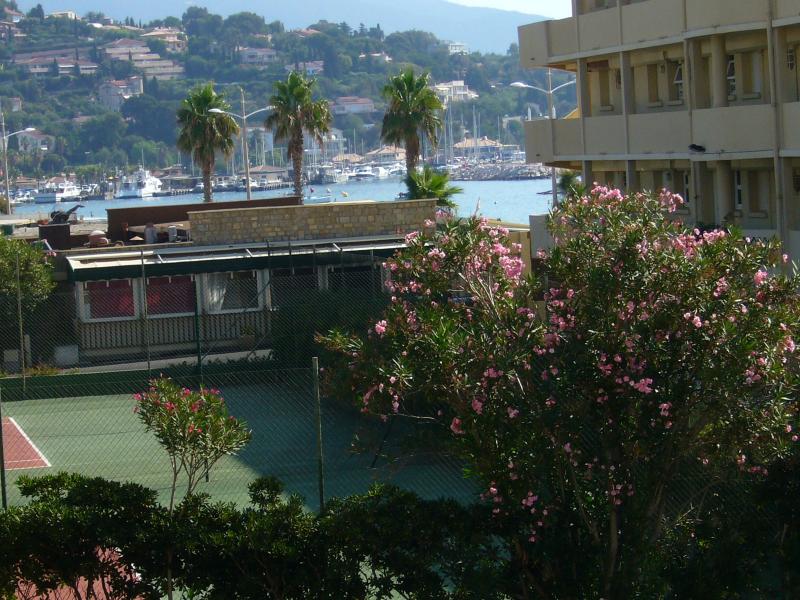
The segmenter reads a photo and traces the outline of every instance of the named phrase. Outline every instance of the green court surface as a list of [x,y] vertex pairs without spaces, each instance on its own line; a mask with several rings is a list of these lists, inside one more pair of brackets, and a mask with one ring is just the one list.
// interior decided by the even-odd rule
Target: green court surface
[[[20,474],[38,475],[66,471],[124,481],[134,481],[159,491],[163,500],[167,498],[170,478],[169,461],[152,434],[147,433],[133,410],[135,403],[130,394],[76,396],[3,402],[3,415],[12,418],[52,466],[43,468],[7,471],[9,503],[13,505],[22,501],[14,482]],[[312,510],[318,507],[318,472],[315,411],[310,386],[293,381],[219,385],[232,414],[246,421],[253,432],[252,441],[236,456],[223,458],[212,471],[209,482],[201,485],[199,491],[208,493],[216,500],[247,502],[247,485],[259,475],[273,475],[282,480],[288,491],[301,493]],[[417,493],[425,498],[445,497],[468,501],[475,497],[475,486],[463,477],[460,466],[453,460],[441,457],[388,460],[382,457],[375,460],[375,451],[356,453],[351,449],[355,433],[360,439],[380,442],[385,433],[384,425],[368,425],[355,413],[326,401],[323,406],[323,437],[326,497],[364,493],[375,480],[390,483]],[[394,437],[390,435],[384,448],[391,447]]]

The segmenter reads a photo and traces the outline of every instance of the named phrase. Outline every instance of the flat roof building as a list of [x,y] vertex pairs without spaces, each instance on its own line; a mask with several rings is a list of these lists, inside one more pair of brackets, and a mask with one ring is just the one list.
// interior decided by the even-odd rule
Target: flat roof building
[[800,255],[800,80],[796,58],[800,41],[800,0],[572,0],[572,18],[530,24],[519,29],[520,59],[525,68],[552,67],[575,73],[579,108],[565,119],[526,121],[527,161],[582,171],[585,182],[601,182],[635,190],[669,188],[687,198],[683,221],[707,225],[739,224],[750,237],[764,238],[779,235],[795,257]]

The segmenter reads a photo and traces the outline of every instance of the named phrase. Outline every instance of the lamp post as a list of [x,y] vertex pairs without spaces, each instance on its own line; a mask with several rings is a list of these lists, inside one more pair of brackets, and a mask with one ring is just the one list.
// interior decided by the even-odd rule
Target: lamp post
[[[554,99],[554,93],[569,86],[577,84],[575,79],[553,88],[552,83],[552,69],[548,68],[547,70],[548,86],[548,90],[522,82],[516,81],[508,85],[511,87],[529,89],[537,91],[546,95],[548,100],[548,118],[554,121],[557,117]],[[554,207],[558,202],[556,169],[554,165],[551,169],[551,179],[553,202]]]
[[10,186],[8,168],[8,150],[7,146],[9,138],[24,132],[28,132],[35,131],[35,128],[30,127],[6,135],[4,112],[0,110],[0,127],[2,132],[3,144],[4,168],[4,175],[5,193],[8,204],[8,214],[13,213],[13,207],[10,196]]
[[274,109],[274,107],[268,106],[254,111],[250,113],[245,113],[245,96],[243,88],[240,87],[242,111],[241,115],[231,112],[215,108],[210,109],[209,112],[215,114],[225,114],[242,120],[243,149],[243,160],[245,164],[245,174],[246,200],[251,200],[250,168],[247,129],[247,119],[259,113]]

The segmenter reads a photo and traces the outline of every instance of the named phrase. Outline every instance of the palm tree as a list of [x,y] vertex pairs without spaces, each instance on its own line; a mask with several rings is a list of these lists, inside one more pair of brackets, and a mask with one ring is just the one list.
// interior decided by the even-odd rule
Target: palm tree
[[558,181],[558,191],[560,191],[565,198],[570,199],[584,195],[584,188],[580,180],[576,171],[562,171]]
[[389,144],[403,144],[405,148],[407,173],[410,175],[415,172],[420,152],[420,133],[435,147],[438,143],[438,131],[441,126],[441,120],[438,114],[444,107],[441,101],[429,84],[429,77],[427,73],[416,76],[411,67],[390,78],[382,93],[388,104],[382,125],[381,138]]
[[274,92],[270,100],[273,110],[265,121],[265,127],[274,130],[276,140],[286,140],[288,155],[292,162],[294,174],[294,193],[302,199],[303,193],[302,176],[304,145],[303,138],[304,131],[314,138],[322,145],[324,135],[330,131],[332,116],[328,102],[324,100],[313,101],[313,89],[316,82],[297,72],[291,72],[286,81],[277,81],[274,85]]
[[407,176],[406,181],[409,199],[429,199],[433,198],[437,199],[437,205],[451,208],[455,206],[452,196],[463,192],[462,188],[450,184],[449,178],[448,174],[435,171],[426,165],[421,172],[411,171]]
[[214,170],[216,153],[220,152],[227,157],[234,151],[234,138],[239,134],[239,127],[233,118],[224,112],[231,108],[222,94],[216,94],[212,83],[194,88],[182,102],[177,112],[177,120],[180,127],[177,142],[178,149],[191,155],[195,163],[202,171],[205,202],[212,202],[212,185],[211,178]]

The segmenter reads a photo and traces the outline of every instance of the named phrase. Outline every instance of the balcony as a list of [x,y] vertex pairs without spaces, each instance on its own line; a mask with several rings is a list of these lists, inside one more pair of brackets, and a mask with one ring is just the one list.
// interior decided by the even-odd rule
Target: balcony
[[635,114],[629,116],[630,153],[635,155],[648,154],[686,154],[691,143],[690,126],[688,112],[679,112]]
[[616,8],[612,8],[589,13],[578,16],[579,36],[579,51],[599,50],[619,45],[619,23],[618,12]]
[[770,0],[686,0],[687,31],[698,30],[719,29],[752,23],[767,22],[769,13],[768,7]]
[[527,163],[551,163],[562,158],[576,157],[582,154],[580,119],[568,119],[556,120],[543,119],[525,122],[525,128]]
[[626,147],[624,122],[625,116],[601,116],[585,118],[586,154],[592,156],[614,155],[618,156],[626,154]]
[[766,104],[761,105],[737,106],[697,110],[693,114],[693,143],[704,146],[708,154],[720,154],[766,152],[772,152],[774,144],[774,127],[772,107]]
[[777,19],[788,19],[792,18],[797,19],[800,15],[800,0],[776,0],[774,18]]
[[524,68],[544,67],[550,65],[552,57],[577,54],[577,40],[574,20],[569,18],[560,20],[539,22],[519,27],[518,33],[520,48],[520,64]]
[[784,149],[800,150],[800,129],[797,124],[800,123],[800,102],[782,104],[781,108],[783,112],[783,145]]
[[624,6],[622,13],[623,44],[634,44],[662,39],[681,35],[684,26],[683,17],[683,0],[648,0]]

